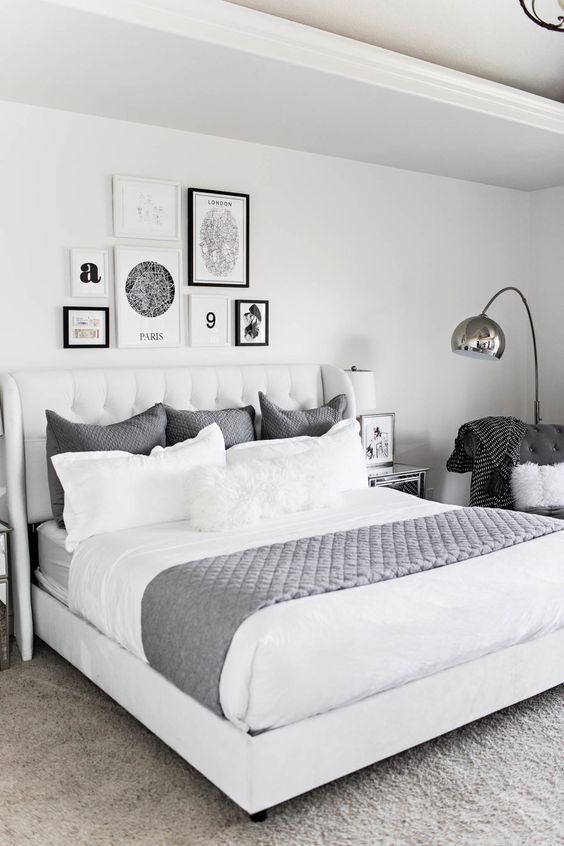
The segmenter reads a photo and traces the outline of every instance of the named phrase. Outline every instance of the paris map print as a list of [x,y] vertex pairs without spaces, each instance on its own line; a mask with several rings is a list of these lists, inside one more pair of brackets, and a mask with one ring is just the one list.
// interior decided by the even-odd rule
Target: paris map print
[[136,313],[145,317],[155,318],[164,314],[172,305],[175,295],[175,287],[173,279],[167,268],[157,262],[145,261],[135,266],[129,273],[125,283],[125,292],[129,304]]
[[181,345],[180,313],[181,251],[168,249],[131,247],[115,247],[115,267],[118,347],[174,347]]

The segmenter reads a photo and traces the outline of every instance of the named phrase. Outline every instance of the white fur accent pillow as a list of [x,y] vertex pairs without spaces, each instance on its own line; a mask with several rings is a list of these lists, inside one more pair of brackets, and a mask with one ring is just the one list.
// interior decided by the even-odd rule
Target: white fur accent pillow
[[527,510],[533,508],[564,506],[564,462],[552,465],[539,465],[529,462],[514,467],[511,478],[511,489],[516,508],[520,510]]
[[81,540],[98,534],[146,525],[189,519],[188,494],[194,469],[203,465],[225,465],[225,447],[222,433],[218,425],[214,423],[200,431],[196,437],[167,448],[155,447],[149,455],[139,455],[118,451],[110,451],[60,454],[52,457],[52,463],[65,491],[64,519],[67,530],[66,549],[72,553]]
[[316,454],[318,463],[331,464],[335,479],[336,489],[340,491],[367,487],[367,471],[359,433],[359,422],[353,418],[336,423],[328,432],[321,436],[300,436],[292,438],[247,442],[235,446],[227,451],[226,464],[230,466],[260,459],[265,461],[309,453]]
[[321,462],[317,453],[310,453],[265,460],[247,461],[224,467],[200,467],[191,476],[190,490],[188,494],[191,518],[191,528],[201,531],[220,531],[275,518],[290,513],[326,507],[334,504],[338,499],[339,488],[334,467],[331,462]]

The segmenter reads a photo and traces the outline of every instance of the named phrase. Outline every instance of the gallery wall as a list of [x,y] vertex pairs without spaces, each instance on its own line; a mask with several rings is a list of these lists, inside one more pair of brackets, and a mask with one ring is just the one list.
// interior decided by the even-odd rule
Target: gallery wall
[[[506,283],[528,289],[530,220],[529,195],[520,192],[315,155],[136,124],[10,103],[0,103],[0,164],[2,195],[0,206],[0,369],[170,365],[317,361],[345,367],[355,364],[375,371],[378,410],[396,412],[397,459],[431,466],[430,486],[436,499],[464,502],[469,479],[445,473],[444,465],[459,426],[466,420],[489,414],[524,414],[523,376],[527,365],[525,348],[510,343],[503,361],[488,366],[451,355],[450,334],[461,318],[480,311],[492,292]],[[250,193],[251,199],[251,260],[249,296],[270,300],[270,346],[261,348],[181,349],[136,350],[112,348],[105,350],[65,350],[62,345],[62,305],[107,304],[106,300],[74,301],[69,296],[68,250],[72,247],[113,247],[118,243],[148,246],[152,243],[112,238],[111,175],[124,174],[178,181],[184,186]],[[523,327],[520,302],[497,302],[492,313],[503,323],[509,339]],[[185,279],[187,196],[182,190],[182,243]],[[186,331],[188,299],[184,295],[183,322]],[[223,289],[234,299],[238,291]]]

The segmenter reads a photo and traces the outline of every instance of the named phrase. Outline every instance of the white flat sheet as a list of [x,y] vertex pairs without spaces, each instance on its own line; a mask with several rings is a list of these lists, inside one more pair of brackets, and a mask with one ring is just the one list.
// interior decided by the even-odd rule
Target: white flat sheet
[[59,528],[53,519],[40,525],[37,530],[38,534],[38,567],[35,572],[38,583],[48,592],[64,603],[68,605],[68,587],[70,567],[72,556],[67,550],[65,545],[66,537],[66,530]]
[[[564,627],[564,531],[476,559],[387,582],[288,602],[266,608],[246,620],[235,634],[225,662],[220,685],[220,700],[226,717],[243,730],[258,731],[294,722],[503,648]],[[146,585],[158,572],[174,564],[271,542],[374,523],[412,518],[447,510],[452,507],[421,500],[384,487],[347,492],[340,507],[293,515],[255,527],[214,534],[192,532],[184,522],[102,535],[85,541],[76,552],[70,569],[69,606],[99,629],[145,660],[141,638],[141,601]]]

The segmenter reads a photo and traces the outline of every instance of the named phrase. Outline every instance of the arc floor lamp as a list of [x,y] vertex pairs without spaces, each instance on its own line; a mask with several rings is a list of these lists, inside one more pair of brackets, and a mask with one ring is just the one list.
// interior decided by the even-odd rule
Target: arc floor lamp
[[486,305],[480,314],[464,319],[454,330],[451,341],[451,349],[455,353],[483,360],[497,360],[501,358],[505,349],[505,335],[500,325],[486,314],[487,310],[500,295],[508,291],[512,291],[518,294],[526,309],[530,326],[533,346],[534,362],[534,424],[541,422],[539,395],[538,364],[537,348],[535,331],[531,313],[527,300],[521,291],[513,286],[506,286],[496,292]]

